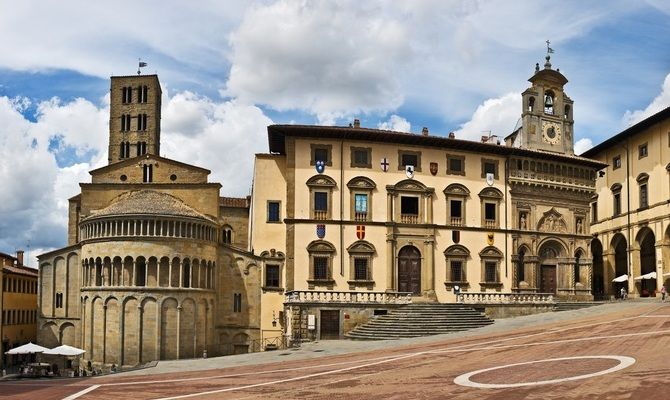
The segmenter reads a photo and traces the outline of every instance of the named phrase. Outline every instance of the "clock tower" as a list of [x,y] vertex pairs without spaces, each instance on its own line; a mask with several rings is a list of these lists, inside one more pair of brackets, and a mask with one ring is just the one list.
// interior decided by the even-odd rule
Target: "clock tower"
[[564,93],[564,85],[569,81],[557,69],[553,71],[548,51],[543,70],[536,64],[535,73],[529,80],[532,85],[522,93],[522,124],[521,131],[517,133],[516,141],[520,147],[547,151],[570,155],[574,155],[573,114],[573,101]]

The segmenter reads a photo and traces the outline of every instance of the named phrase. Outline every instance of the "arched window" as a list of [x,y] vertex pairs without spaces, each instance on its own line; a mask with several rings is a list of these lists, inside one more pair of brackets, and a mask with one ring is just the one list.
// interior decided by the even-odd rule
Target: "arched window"
[[306,247],[309,254],[309,273],[308,284],[310,289],[312,289],[317,285],[325,285],[329,287],[333,286],[334,282],[332,278],[332,262],[335,252],[335,247],[329,242],[322,240],[317,240],[312,242]]
[[528,98],[528,106],[527,110],[528,112],[532,112],[534,108],[535,97],[532,97],[532,96]]
[[545,92],[544,103],[544,113],[547,114],[553,115],[554,113],[554,106],[555,96],[553,92],[554,91],[548,90],[550,91]]
[[646,173],[641,173],[636,179],[638,183],[639,191],[639,208],[643,209],[649,207],[648,192],[648,185],[649,175]]
[[349,278],[348,282],[351,289],[355,289],[356,286],[367,286],[370,290],[374,286],[373,273],[372,267],[375,248],[371,243],[363,240],[360,240],[355,242],[347,248],[350,257],[350,265]]
[[566,119],[570,119],[570,113],[571,109],[570,105],[565,105],[564,110],[564,118]]
[[468,286],[467,277],[467,261],[470,257],[470,253],[468,249],[461,245],[452,245],[445,250],[444,253],[446,264],[446,280],[445,285],[448,289],[455,285],[464,286]]

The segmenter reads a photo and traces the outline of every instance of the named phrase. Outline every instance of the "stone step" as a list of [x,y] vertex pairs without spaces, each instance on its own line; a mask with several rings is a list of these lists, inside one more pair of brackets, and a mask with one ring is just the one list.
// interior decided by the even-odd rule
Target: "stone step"
[[388,314],[376,317],[346,334],[345,337],[358,340],[368,340],[395,339],[407,337],[417,337],[456,332],[479,328],[495,322],[474,309],[461,304],[430,304],[411,304],[392,311]]

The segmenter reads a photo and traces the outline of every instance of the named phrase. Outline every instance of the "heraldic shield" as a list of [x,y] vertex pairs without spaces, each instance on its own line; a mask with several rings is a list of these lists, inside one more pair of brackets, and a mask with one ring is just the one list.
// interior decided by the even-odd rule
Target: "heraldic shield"
[[438,170],[438,163],[436,162],[431,162],[430,165],[430,173],[434,176],[437,174]]
[[414,173],[415,167],[411,165],[407,165],[406,167],[405,165],[406,176],[411,179],[412,178],[414,177]]
[[317,173],[322,174],[325,170],[325,162],[323,161],[316,161],[315,166]]
[[316,227],[316,232],[317,236],[319,239],[323,239],[325,236],[326,228],[325,224],[317,224]]
[[356,228],[356,233],[357,237],[359,240],[363,240],[365,237],[365,226],[363,225],[358,225]]

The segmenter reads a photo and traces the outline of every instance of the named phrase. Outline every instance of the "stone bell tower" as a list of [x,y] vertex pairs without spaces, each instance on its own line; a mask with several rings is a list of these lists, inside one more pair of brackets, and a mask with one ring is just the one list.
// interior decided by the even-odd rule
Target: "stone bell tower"
[[573,102],[564,91],[564,86],[568,81],[566,77],[560,73],[558,69],[553,70],[550,60],[552,51],[549,47],[543,69],[536,63],[535,74],[528,80],[533,84],[522,93],[522,127],[519,145],[524,148],[542,150],[564,154],[574,155],[573,114]]
[[138,75],[132,76],[119,76],[111,77],[109,139],[108,164],[111,164],[142,155],[147,154],[159,155],[160,147],[161,89],[157,75]]

